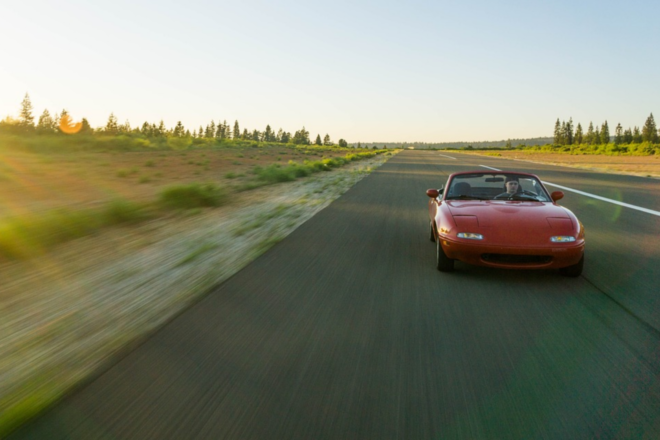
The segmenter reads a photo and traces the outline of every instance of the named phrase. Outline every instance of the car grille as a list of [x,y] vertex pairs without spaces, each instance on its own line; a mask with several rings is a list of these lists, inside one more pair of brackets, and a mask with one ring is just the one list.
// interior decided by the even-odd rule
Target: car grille
[[552,256],[542,255],[524,255],[506,254],[486,253],[481,255],[482,260],[493,263],[504,264],[528,264],[532,265],[541,264],[546,264],[552,262]]

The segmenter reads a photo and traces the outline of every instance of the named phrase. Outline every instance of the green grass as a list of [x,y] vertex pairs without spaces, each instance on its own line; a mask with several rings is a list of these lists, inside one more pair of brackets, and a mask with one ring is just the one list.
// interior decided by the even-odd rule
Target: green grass
[[60,243],[88,235],[104,227],[123,223],[143,221],[153,215],[146,206],[123,200],[115,200],[100,209],[75,210],[59,209],[50,211],[40,214],[25,215],[8,219],[0,223],[0,255],[10,259],[22,259],[42,254],[49,248]]
[[165,189],[160,193],[159,198],[160,203],[167,208],[180,209],[189,209],[203,207],[216,207],[225,203],[228,199],[228,195],[224,188],[212,183],[194,183],[192,184],[171,186]]

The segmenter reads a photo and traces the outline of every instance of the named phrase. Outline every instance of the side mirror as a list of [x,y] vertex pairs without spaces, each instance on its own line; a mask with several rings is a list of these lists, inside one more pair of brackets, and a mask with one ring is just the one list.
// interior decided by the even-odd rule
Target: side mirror
[[428,189],[426,192],[427,196],[431,198],[436,198],[440,195],[440,191],[437,189]]
[[563,198],[564,197],[564,193],[561,191],[556,191],[551,193],[551,197],[553,201],[554,202],[555,202]]

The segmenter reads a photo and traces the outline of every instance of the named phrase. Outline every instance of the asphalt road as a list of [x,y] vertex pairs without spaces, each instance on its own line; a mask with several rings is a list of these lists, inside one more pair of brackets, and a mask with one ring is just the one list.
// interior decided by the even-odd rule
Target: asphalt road
[[561,204],[574,211],[586,227],[588,241],[584,274],[576,279],[564,278],[555,271],[503,271],[457,264],[454,274],[439,273],[434,266],[434,245],[427,238],[426,189],[441,187],[449,173],[486,166],[534,172],[543,180],[660,211],[660,180],[612,175],[493,158],[456,155],[457,161],[434,152],[405,150],[201,301],[160,330],[111,368],[39,418],[15,432],[11,439],[428,439],[507,439],[660,438],[660,217],[567,192]]

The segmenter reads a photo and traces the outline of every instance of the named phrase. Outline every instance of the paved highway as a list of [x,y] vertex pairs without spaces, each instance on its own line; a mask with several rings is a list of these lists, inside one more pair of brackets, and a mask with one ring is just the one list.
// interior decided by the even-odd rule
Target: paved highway
[[503,271],[457,264],[454,274],[439,273],[434,266],[434,244],[427,240],[426,188],[439,188],[451,172],[487,167],[533,172],[548,182],[660,212],[660,180],[615,175],[492,158],[426,151],[403,151],[293,233],[89,383],[37,419],[15,432],[11,439],[198,439],[462,439],[499,438],[503,439],[660,438],[660,216],[567,191],[560,203],[574,211],[587,228],[587,248],[584,275],[575,279],[562,277],[555,271]]

